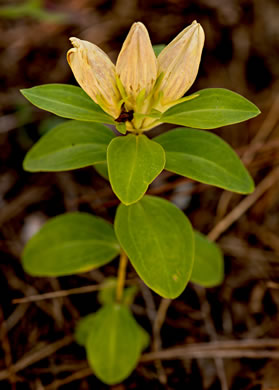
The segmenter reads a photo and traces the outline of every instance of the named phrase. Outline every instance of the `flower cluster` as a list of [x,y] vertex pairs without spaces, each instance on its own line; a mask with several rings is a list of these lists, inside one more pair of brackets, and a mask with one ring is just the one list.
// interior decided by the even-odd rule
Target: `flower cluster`
[[70,49],[67,54],[68,62],[78,83],[88,95],[118,122],[125,122],[128,131],[144,131],[158,125],[158,121],[152,117],[152,112],[163,112],[172,106],[182,101],[182,97],[192,85],[197,75],[204,43],[204,32],[200,24],[195,21],[186,28],[163,49],[157,59],[152,47],[148,32],[144,25],[139,22],[133,24],[122,47],[115,66],[107,55],[98,47],[92,43],[75,38],[70,38],[74,48]]

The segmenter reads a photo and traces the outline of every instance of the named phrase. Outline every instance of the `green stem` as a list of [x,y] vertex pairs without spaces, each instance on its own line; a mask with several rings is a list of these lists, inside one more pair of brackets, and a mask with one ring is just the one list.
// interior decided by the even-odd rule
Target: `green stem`
[[121,301],[123,296],[124,284],[125,286],[126,271],[128,260],[126,253],[122,250],[120,256],[119,266],[118,271],[118,275],[116,293],[116,300],[119,304]]

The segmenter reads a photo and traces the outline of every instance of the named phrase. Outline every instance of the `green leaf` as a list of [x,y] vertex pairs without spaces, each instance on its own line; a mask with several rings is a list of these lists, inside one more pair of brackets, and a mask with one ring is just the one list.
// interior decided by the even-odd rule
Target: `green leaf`
[[166,298],[175,298],[180,295],[185,288],[191,275],[194,255],[194,239],[191,224],[181,210],[166,200],[156,197],[146,196],[138,202],[130,206],[120,205],[117,210],[115,222],[115,232],[121,246],[125,251],[135,269],[144,282],[153,290],[157,293]]
[[229,90],[218,88],[210,88],[196,92],[199,96],[194,99],[175,105],[162,114],[160,121],[162,122],[204,129],[211,129],[244,121],[257,116],[260,112],[258,108],[252,103],[240,95]]
[[135,284],[124,289],[123,294],[122,300],[121,303],[122,303],[129,306],[133,304],[135,298],[138,292],[138,288]]
[[137,135],[130,134],[124,137],[118,137],[111,141],[107,150],[107,157],[109,176],[110,182],[113,190],[122,203],[128,205],[137,202],[145,193],[151,183],[160,173],[163,169],[165,164],[165,154],[163,148],[158,144],[149,139],[144,135]]
[[189,129],[190,128],[178,128],[156,137],[154,141],[158,142],[164,149],[166,153],[166,162],[165,169],[201,182],[223,188],[232,191],[245,194],[254,191],[254,183],[248,172],[235,152],[228,144],[219,137],[206,131]]
[[71,85],[61,84],[46,84],[43,85],[21,90],[21,92],[31,103],[40,108],[65,118],[83,121],[96,122],[103,123],[114,124],[113,118],[106,113],[79,87]]
[[34,172],[39,171],[60,171],[80,168],[98,163],[106,163],[106,158],[107,146],[111,140],[115,137],[112,131],[105,126],[100,124],[77,121],[65,121],[53,129],[41,138],[26,155],[23,165],[25,170]]
[[[116,302],[116,297],[117,279],[113,277],[108,277],[110,278],[106,278],[105,282],[104,282],[102,287],[98,294],[98,298],[99,302],[103,305]],[[121,303],[129,306],[133,303],[136,293],[137,295],[138,290],[137,286],[133,285],[126,288],[124,288]]]
[[[96,314],[97,313],[92,313],[84,317],[79,320],[75,329],[75,338],[78,344],[85,347],[92,328],[94,325]],[[143,350],[147,348],[150,342],[150,338],[148,333],[141,326],[137,324],[140,331],[141,337],[141,350]],[[115,301],[110,301],[101,303],[104,305],[111,304],[115,304]],[[132,286],[133,288],[136,286]],[[128,303],[124,303],[125,305]]]
[[75,338],[78,344],[85,347],[87,342],[88,337],[93,326],[95,321],[96,313],[92,313],[84,317],[79,320],[75,329]]
[[70,21],[69,15],[62,13],[49,12],[43,9],[43,5],[41,0],[29,0],[22,4],[18,4],[9,6],[0,7],[0,18],[15,19],[21,19],[25,17],[33,17],[34,19],[44,21],[56,23],[61,23],[65,22]]
[[109,304],[100,309],[95,316],[86,345],[87,354],[89,363],[97,377],[105,383],[111,385],[119,383],[128,377],[137,365],[143,345],[143,337],[142,330],[136,322],[127,306],[116,304]]
[[107,277],[102,285],[102,287],[98,293],[98,301],[103,305],[113,303],[117,302],[116,301],[116,294],[117,278],[113,277]]
[[145,329],[140,326],[139,327],[141,335],[141,351],[143,351],[149,346],[150,342],[150,337],[148,333],[147,333]]
[[105,162],[101,163],[94,164],[95,171],[96,170],[97,171],[99,175],[103,177],[104,179],[109,180],[108,171],[107,163]]
[[125,135],[127,131],[126,129],[126,125],[125,123],[121,123],[115,122],[115,126],[118,132],[124,135]]
[[49,12],[43,9],[33,8],[29,7],[29,10],[27,10],[26,15],[40,21],[51,23],[55,23],[57,24],[61,23],[63,24],[70,23],[70,15],[65,13],[51,12]]
[[193,269],[191,277],[191,281],[195,283],[199,284],[205,287],[213,287],[217,285],[221,284],[224,278],[224,261],[222,253],[218,246],[213,242],[212,242],[199,232],[195,231],[195,257]]
[[161,52],[166,46],[165,44],[156,44],[158,45],[153,45],[153,49],[156,56],[157,58],[158,56]]
[[15,5],[17,6],[4,6],[0,7],[0,18],[14,19],[21,18],[27,15],[28,13],[29,7],[25,4],[20,5],[20,4]]
[[89,271],[89,270],[106,264],[119,254],[120,249],[115,237],[112,225],[100,218],[84,213],[75,212],[62,215],[56,217],[47,222],[36,235],[32,237],[25,247],[23,254],[23,266],[26,272],[35,276],[60,276]]

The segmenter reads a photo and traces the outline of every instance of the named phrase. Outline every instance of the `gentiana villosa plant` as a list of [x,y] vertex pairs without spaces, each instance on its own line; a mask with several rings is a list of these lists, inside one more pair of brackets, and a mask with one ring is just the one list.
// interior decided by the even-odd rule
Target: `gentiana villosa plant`
[[[106,280],[99,295],[101,309],[79,321],[76,332],[77,341],[86,348],[89,363],[97,377],[107,384],[115,384],[126,378],[136,366],[142,351],[148,344],[148,335],[136,322],[129,307],[136,293],[135,286],[125,287],[125,270],[128,258],[141,279],[155,292],[165,298],[176,298],[181,294],[190,280],[206,287],[217,286],[223,280],[223,257],[217,246],[200,233],[194,232],[188,219],[183,212],[167,200],[145,194],[150,184],[164,169],[197,181],[242,194],[252,193],[254,186],[252,179],[236,154],[227,143],[214,134],[200,129],[212,129],[246,120],[259,115],[259,110],[255,105],[236,93],[222,88],[203,89],[189,96],[183,97],[196,78],[204,42],[204,31],[195,20],[167,46],[153,49],[145,26],[141,23],[134,23],[123,45],[115,66],[101,49],[91,43],[74,38],[70,39],[74,47],[68,51],[67,58],[77,81],[81,87],[59,84],[44,85],[22,90],[22,94],[34,105],[70,120],[60,124],[41,138],[28,153],[24,161],[26,171],[65,171],[94,165],[102,175],[107,176],[114,192],[121,202],[117,209],[114,226],[102,219],[82,212],[70,213],[53,218],[27,243],[23,255],[23,268],[33,276],[63,276],[87,271],[106,264],[120,255],[118,278]],[[168,123],[181,126],[151,139],[146,132],[162,123]],[[102,123],[116,126],[117,135]]]

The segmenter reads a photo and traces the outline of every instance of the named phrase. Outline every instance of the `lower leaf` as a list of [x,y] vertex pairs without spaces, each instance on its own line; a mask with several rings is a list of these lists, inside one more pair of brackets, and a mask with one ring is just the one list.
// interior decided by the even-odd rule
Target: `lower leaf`
[[106,221],[88,214],[76,212],[58,216],[47,222],[42,228],[27,244],[24,249],[23,256],[23,266],[26,272],[35,276],[60,276],[89,271],[90,269],[98,267],[107,263],[119,254],[120,249],[111,225]]
[[121,246],[127,254],[131,262],[139,275],[146,284],[157,293],[166,298],[175,298],[183,292],[190,278],[192,270],[194,254],[194,241],[191,225],[186,216],[175,206],[171,203],[161,198],[150,196],[146,196],[137,203],[129,206],[121,205],[118,208],[115,221],[115,232]]
[[106,384],[113,385],[121,382],[129,376],[136,366],[142,350],[146,345],[146,333],[137,323],[133,317],[128,307],[120,304],[109,304],[102,307],[88,322],[90,326],[89,334],[86,343],[86,348],[89,363],[92,368],[95,375]]
[[205,287],[213,287],[221,284],[224,278],[224,261],[222,253],[218,246],[213,242],[209,240],[203,235],[195,230],[195,257],[193,269],[191,277],[191,281]]

